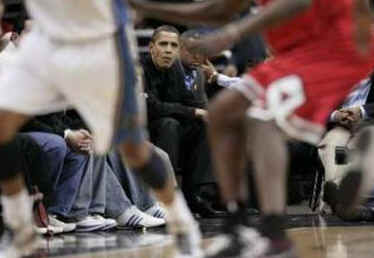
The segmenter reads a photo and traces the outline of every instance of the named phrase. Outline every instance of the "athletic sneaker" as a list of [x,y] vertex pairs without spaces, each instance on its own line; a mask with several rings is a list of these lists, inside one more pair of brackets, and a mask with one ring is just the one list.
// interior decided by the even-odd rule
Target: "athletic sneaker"
[[351,214],[361,201],[367,197],[369,193],[373,188],[374,184],[374,173],[371,171],[374,166],[374,129],[370,127],[362,130],[357,142],[357,150],[352,153],[353,157],[353,168],[349,170],[340,183],[338,196],[341,207],[339,207],[341,213],[347,213],[346,215]]
[[66,223],[62,221],[57,218],[57,215],[50,214],[49,216],[48,214],[49,221],[49,225],[54,227],[58,227],[62,228],[62,232],[64,232],[65,233],[74,231],[76,228],[76,224],[74,223]]
[[48,233],[48,228],[44,227],[38,227],[34,225],[33,228],[36,234],[43,235]]
[[199,258],[203,257],[203,253],[201,247],[201,239],[202,239],[198,224],[194,219],[188,207],[182,194],[177,190],[174,200],[172,204],[168,206],[165,206],[167,213],[167,223],[168,229],[174,239],[177,250],[177,258]]
[[91,217],[97,220],[101,221],[105,223],[105,226],[102,228],[99,229],[103,231],[108,230],[114,228],[118,225],[117,224],[116,220],[108,218],[104,218],[104,217],[98,214],[94,215]]
[[164,219],[166,218],[166,212],[164,208],[162,207],[157,203],[143,212],[147,213],[149,215],[154,216],[152,217]]
[[164,226],[166,222],[165,221],[165,220],[160,218],[156,218],[146,213],[141,211],[135,206],[132,206],[128,209],[116,219],[116,220],[118,224],[118,228],[125,228],[123,229],[130,228],[144,228],[142,227],[148,228]]
[[34,229],[34,223],[32,215],[32,209],[33,201],[29,196],[26,190],[22,190],[22,191],[15,195],[9,196],[2,195],[1,197],[3,206],[3,217],[5,224],[11,233],[10,236],[10,241],[5,247],[5,249],[0,251],[0,257],[13,258],[18,258],[26,255],[30,255],[37,247],[39,238],[37,234]]
[[37,247],[39,238],[34,230],[32,225],[24,225],[24,226],[20,228],[17,230],[12,230],[13,234],[13,238],[9,246],[4,250],[0,252],[0,258],[19,258],[25,256],[31,255],[33,252]]
[[214,238],[212,244],[206,249],[205,254],[207,258],[295,258],[297,257],[294,250],[292,242],[286,238],[285,239],[273,240],[264,236],[254,228],[250,228],[243,225],[237,225],[236,228]]
[[96,219],[91,216],[86,216],[86,217],[77,221],[76,226],[77,226],[76,229],[77,232],[90,232],[99,230],[107,226],[105,221]]

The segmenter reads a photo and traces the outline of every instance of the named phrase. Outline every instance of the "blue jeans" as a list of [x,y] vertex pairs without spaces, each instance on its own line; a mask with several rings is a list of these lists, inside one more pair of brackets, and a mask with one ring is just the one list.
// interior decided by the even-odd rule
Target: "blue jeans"
[[30,132],[32,133],[24,133],[30,136],[33,140],[37,142],[43,151],[44,160],[45,160],[48,167],[48,173],[44,175],[38,175],[40,184],[38,187],[44,193],[47,207],[48,213],[64,216],[68,216],[76,199],[83,174],[88,161],[88,157],[74,152],[67,145],[64,139],[58,135],[48,133]]

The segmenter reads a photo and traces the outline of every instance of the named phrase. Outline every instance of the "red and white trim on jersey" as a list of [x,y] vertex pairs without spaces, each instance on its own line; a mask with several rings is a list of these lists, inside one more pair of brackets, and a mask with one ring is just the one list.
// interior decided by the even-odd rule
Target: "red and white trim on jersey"
[[[231,89],[237,90],[252,101],[252,106],[248,109],[247,113],[249,117],[264,121],[275,121],[278,127],[290,136],[317,145],[325,129],[322,125],[309,121],[295,114],[294,111],[305,103],[306,99],[303,94],[302,81],[298,76],[292,75],[285,77],[269,85],[266,90],[256,79],[249,75],[245,75],[242,81],[232,86]],[[289,97],[285,102],[282,99],[281,93],[286,93]]]

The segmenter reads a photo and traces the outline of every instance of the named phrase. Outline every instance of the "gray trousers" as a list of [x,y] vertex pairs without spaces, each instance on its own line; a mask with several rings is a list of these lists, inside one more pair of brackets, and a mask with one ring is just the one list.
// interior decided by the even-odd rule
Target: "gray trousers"
[[[156,201],[148,187],[129,169],[123,165],[121,157],[117,150],[113,150],[105,156],[100,157],[91,155],[87,163],[84,174],[82,178],[76,199],[69,217],[78,218],[84,217],[90,214],[104,214],[109,217],[116,218],[126,211],[130,207],[133,205],[137,206],[140,210],[145,210],[154,205]],[[165,162],[168,174],[173,178],[176,186],[175,174],[167,154],[155,146],[155,150]]]

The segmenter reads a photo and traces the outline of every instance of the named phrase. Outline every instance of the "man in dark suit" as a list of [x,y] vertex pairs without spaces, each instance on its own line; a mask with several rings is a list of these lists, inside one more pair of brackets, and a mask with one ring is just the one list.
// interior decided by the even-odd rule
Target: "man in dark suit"
[[[168,153],[175,170],[182,173],[182,187],[192,210],[206,217],[214,217],[224,214],[208,206],[208,201],[217,197],[216,184],[212,172],[209,148],[205,131],[205,123],[207,116],[206,108],[208,100],[205,88],[205,77],[203,71],[196,66],[203,61],[200,57],[190,55],[180,44],[179,33],[173,26],[160,26],[153,34],[150,45],[150,56],[146,56],[142,61],[145,75],[145,92],[147,105],[149,125],[152,142]],[[194,35],[199,33],[192,31],[183,33],[182,37]]]

